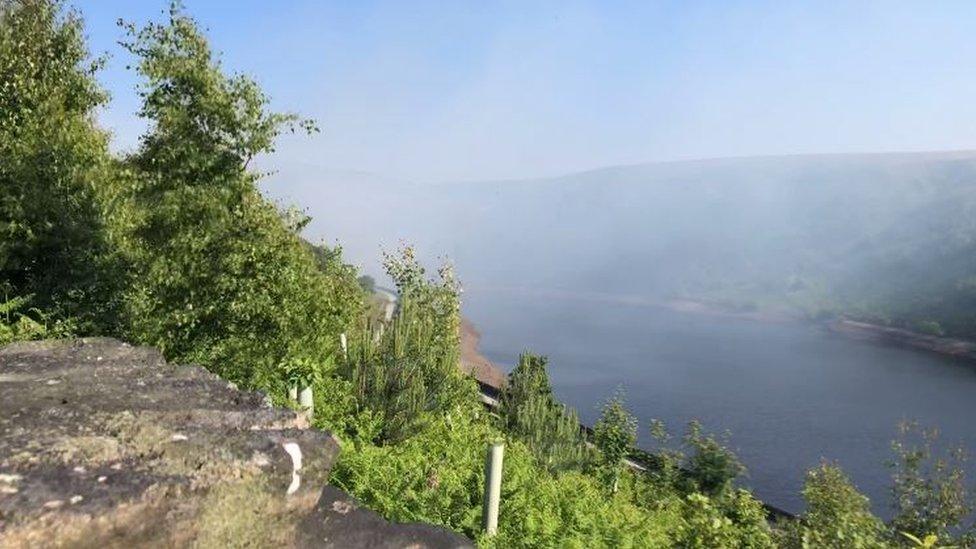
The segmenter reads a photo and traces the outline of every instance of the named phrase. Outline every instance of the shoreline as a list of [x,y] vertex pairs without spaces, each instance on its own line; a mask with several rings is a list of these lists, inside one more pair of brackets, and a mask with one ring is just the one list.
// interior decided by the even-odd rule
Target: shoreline
[[[492,389],[497,392],[507,381],[507,375],[496,365],[478,352],[478,345],[480,341],[480,334],[471,321],[466,318],[462,318],[460,330],[461,342],[461,367],[464,372],[473,375],[481,386],[483,402],[490,407],[498,407],[497,394],[492,394]],[[624,461],[625,465],[638,472],[646,471],[650,466],[646,460],[647,451],[632,447],[632,451]],[[796,515],[777,506],[758,499],[765,512],[767,520],[773,523],[779,520],[796,518]],[[581,423],[580,428],[587,432],[591,432],[591,428]]]
[[711,303],[689,299],[674,299],[665,302],[664,306],[675,312],[703,315],[768,323],[799,322],[820,325],[830,332],[852,339],[905,348],[941,355],[946,357],[976,362],[976,342],[957,338],[931,335],[905,329],[851,319],[843,315],[827,320],[813,320],[785,311],[739,311]]
[[803,321],[802,317],[784,310],[776,311],[750,310],[738,310],[713,303],[685,298],[679,298],[662,301],[661,306],[675,312],[754,321],[768,323],[777,323]]
[[853,320],[845,317],[841,317],[826,322],[825,325],[829,331],[855,339],[904,347],[971,361],[976,361],[976,342],[953,338],[924,334],[901,328],[897,328]]
[[[718,304],[686,298],[679,298],[646,304],[660,306],[673,312],[766,323],[777,323],[796,322],[819,325],[831,333],[852,339],[893,346],[940,355],[944,357],[976,363],[976,341],[925,334],[906,329],[865,322],[841,316],[826,320],[813,320],[785,310],[768,311],[758,310],[735,310]],[[478,383],[496,388],[502,387],[507,381],[507,375],[503,369],[481,354],[478,348],[481,335],[469,319],[463,317],[460,330],[461,346],[461,370],[477,379]]]
[[[800,314],[783,311],[736,310],[722,307],[718,304],[685,299],[672,299],[652,304],[674,312],[727,319],[776,324],[795,322],[813,326],[850,339],[865,341],[875,344],[939,354],[949,359],[959,359],[976,363],[976,342],[924,334],[901,328],[897,328],[856,320],[843,316],[821,320],[806,318]],[[488,359],[479,353],[480,334],[470,320],[464,318],[461,325],[462,348],[462,369],[468,373],[473,373],[481,385],[483,401],[490,406],[497,405],[497,394],[492,392],[492,388],[497,390],[499,381],[503,382],[508,379],[503,372]],[[775,504],[760,499],[769,521],[775,521],[784,517],[796,517],[793,513]],[[640,470],[647,465],[638,452],[631,456],[631,463],[635,469]],[[492,372],[497,376],[492,379],[485,377],[485,372]],[[483,369],[481,375],[474,369],[480,365]],[[744,486],[752,486],[747,480]],[[581,424],[582,430],[587,428]]]
[[478,348],[481,335],[470,320],[462,317],[460,329],[461,362],[460,366],[463,372],[472,375],[479,383],[499,389],[504,386],[507,381],[507,374],[499,367],[481,354]]

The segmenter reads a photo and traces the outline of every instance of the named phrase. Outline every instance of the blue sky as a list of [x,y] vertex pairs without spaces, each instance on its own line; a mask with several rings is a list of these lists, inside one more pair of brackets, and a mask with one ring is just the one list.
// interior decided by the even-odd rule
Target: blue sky
[[[262,84],[278,108],[316,118],[323,132],[311,138],[286,137],[270,165],[371,172],[412,182],[553,175],[614,164],[740,155],[959,149],[976,148],[976,2],[735,2],[371,2],[186,0],[187,10],[202,22],[229,69],[247,72]],[[115,98],[101,121],[115,131],[117,148],[132,147],[140,133],[133,75],[125,70],[126,56],[115,44],[121,34],[114,21],[161,17],[164,1],[79,0],[73,3],[85,16],[93,51],[113,54],[102,79]]]

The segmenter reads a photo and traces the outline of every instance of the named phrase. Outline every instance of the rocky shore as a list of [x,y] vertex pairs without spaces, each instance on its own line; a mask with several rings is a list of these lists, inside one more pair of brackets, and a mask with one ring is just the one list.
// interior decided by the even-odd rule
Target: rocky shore
[[856,321],[844,318],[838,318],[827,323],[827,328],[834,332],[858,339],[897,345],[965,359],[976,360],[976,343],[970,341],[924,334],[903,329]]
[[471,322],[466,319],[462,319],[461,328],[461,367],[464,372],[472,375],[482,384],[497,388],[503,387],[507,380],[507,376],[503,370],[481,354],[478,349],[480,334]]
[[[925,334],[905,329],[854,320],[842,316],[826,321],[820,321],[830,332],[855,339],[889,345],[894,345],[963,359],[976,361],[976,342],[954,338]],[[665,306],[672,311],[684,313],[762,322],[814,322],[795,314],[791,314],[785,311],[743,311],[730,309],[709,303],[686,299],[666,301]]]

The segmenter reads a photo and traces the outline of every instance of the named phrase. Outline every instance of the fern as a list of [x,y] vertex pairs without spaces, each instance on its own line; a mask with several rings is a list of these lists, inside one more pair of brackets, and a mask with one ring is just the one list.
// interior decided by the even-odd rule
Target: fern
[[[31,308],[25,313],[20,312],[32,299],[32,295],[25,296],[7,297],[0,304],[0,346],[16,341],[40,339],[46,337],[49,332],[46,322],[47,316],[41,311],[35,308]],[[30,314],[36,316],[40,321],[33,319]]]
[[13,314],[29,303],[33,297],[33,295],[27,295],[25,296],[16,296],[12,298],[6,297],[4,301],[0,303],[0,314],[8,324],[13,320]]

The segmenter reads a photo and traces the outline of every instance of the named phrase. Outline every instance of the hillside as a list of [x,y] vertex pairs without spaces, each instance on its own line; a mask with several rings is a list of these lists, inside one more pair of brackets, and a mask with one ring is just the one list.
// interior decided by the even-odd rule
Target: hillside
[[[312,229],[342,240],[368,238],[391,246],[403,237],[422,248],[446,252],[457,264],[461,278],[472,291],[501,287],[596,292],[664,299],[681,298],[701,300],[737,309],[772,309],[820,317],[838,313],[948,335],[976,338],[976,256],[973,252],[976,228],[976,152],[952,152],[735,158],[612,167],[554,178],[427,185],[386,183],[345,189],[326,205],[305,194],[309,186],[268,186],[272,194],[312,204],[310,212],[322,221]],[[370,210],[379,222],[369,230],[347,224],[337,213],[369,201]],[[282,181],[302,180],[302,174],[284,174]],[[317,192],[327,192],[331,184],[326,181]]]

